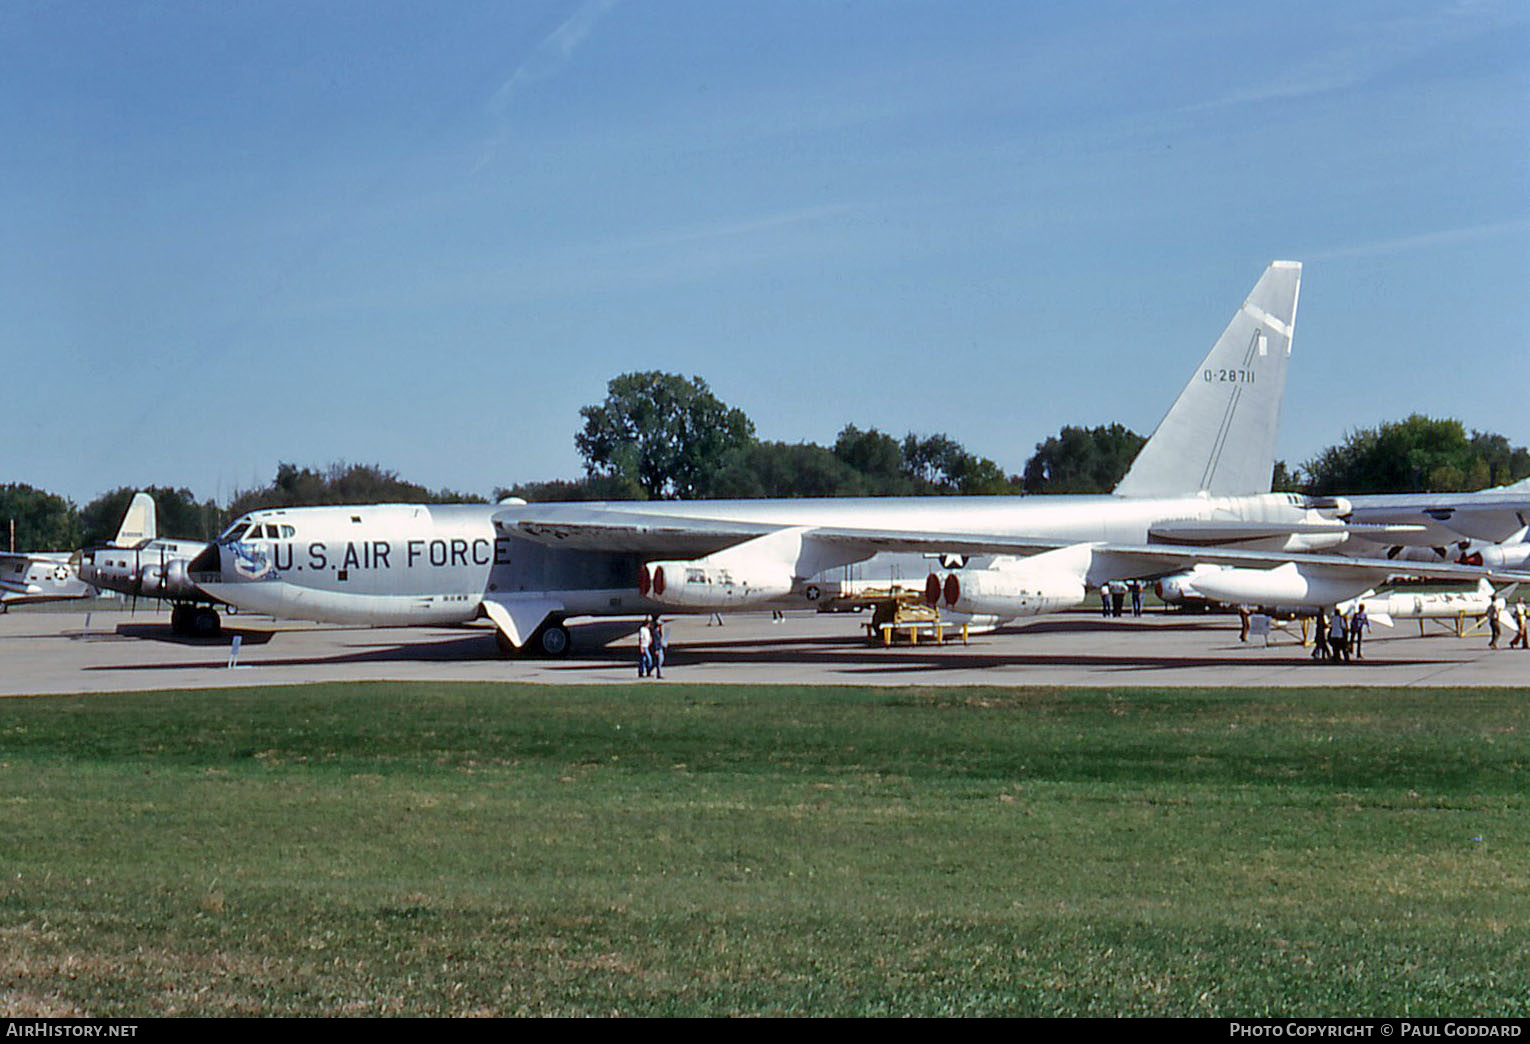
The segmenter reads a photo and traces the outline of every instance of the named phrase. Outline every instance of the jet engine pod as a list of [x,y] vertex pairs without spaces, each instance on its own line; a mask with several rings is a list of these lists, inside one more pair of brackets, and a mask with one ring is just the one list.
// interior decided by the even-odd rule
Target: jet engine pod
[[[651,600],[675,608],[722,609],[758,605],[790,593],[793,585],[790,572],[761,563],[747,570],[734,566],[722,566],[705,558],[696,560],[649,563],[640,575],[639,588]],[[644,592],[645,578],[648,590]]]
[[948,575],[943,592],[945,605],[954,611],[971,614],[990,614],[1003,619],[1049,612],[1080,604],[1086,596],[1083,581],[1078,575],[1052,570],[1027,570],[1022,563],[1019,567],[968,570],[959,578],[954,574]]
[[942,590],[941,582],[937,574],[931,572],[927,578],[924,593],[924,601],[926,605],[933,608],[939,604]]
[[1154,589],[1158,597],[1167,604],[1179,604],[1193,597],[1198,597],[1198,592],[1194,591],[1188,574],[1179,574],[1165,577],[1155,582]]
[[1530,542],[1510,545],[1496,545],[1484,547],[1469,554],[1463,554],[1458,561],[1462,564],[1475,565],[1498,569],[1520,569],[1530,565]]

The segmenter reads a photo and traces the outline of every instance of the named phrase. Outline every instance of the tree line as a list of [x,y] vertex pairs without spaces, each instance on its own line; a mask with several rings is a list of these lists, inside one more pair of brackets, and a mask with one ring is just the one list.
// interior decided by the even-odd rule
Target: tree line
[[[1020,475],[1008,474],[993,461],[970,452],[945,434],[892,434],[847,423],[831,446],[759,440],[747,414],[718,400],[702,378],[643,371],[614,378],[604,402],[583,408],[575,443],[586,467],[584,476],[496,488],[493,499],[515,496],[530,501],[1087,493],[1107,493],[1120,481],[1146,438],[1119,424],[1065,428],[1037,445]],[[1501,435],[1466,430],[1459,421],[1417,415],[1354,432],[1295,469],[1276,461],[1271,489],[1311,494],[1468,491],[1507,484],[1530,476],[1530,449],[1512,445]],[[487,502],[484,497],[410,483],[380,465],[335,463],[319,469],[282,462],[268,486],[236,493],[227,505],[197,498],[188,488],[147,487],[156,500],[159,533],[179,538],[211,541],[233,518],[263,508],[382,502],[444,503]],[[79,509],[66,498],[22,484],[0,485],[0,526],[13,526],[17,551],[56,550],[104,544],[114,536],[135,488],[115,488]],[[0,547],[10,547],[8,531],[0,530]]]

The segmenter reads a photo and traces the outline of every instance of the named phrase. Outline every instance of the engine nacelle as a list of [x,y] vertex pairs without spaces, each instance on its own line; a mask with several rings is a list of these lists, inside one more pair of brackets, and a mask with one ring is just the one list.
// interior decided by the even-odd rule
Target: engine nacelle
[[1195,570],[1185,572],[1163,577],[1154,583],[1154,591],[1165,604],[1178,605],[1194,602],[1205,603],[1207,600],[1193,584],[1197,575]]
[[941,603],[947,608],[962,613],[994,616],[1004,619],[1051,612],[1081,604],[1085,597],[1084,583],[1080,576],[1054,570],[1028,570],[1022,566],[1013,568],[993,568],[949,574],[942,584],[933,573],[926,584],[927,601],[932,581],[940,586]]
[[144,561],[141,568],[140,593],[145,597],[192,600],[202,597],[200,590],[190,580],[187,573],[187,563],[185,559],[177,558],[164,563]]
[[1479,548],[1467,554],[1462,555],[1458,561],[1462,564],[1480,566],[1496,569],[1520,569],[1530,565],[1530,542],[1507,545],[1493,545]]
[[1230,605],[1305,607],[1327,607],[1357,596],[1375,584],[1378,577],[1354,572],[1325,570],[1321,567],[1287,563],[1272,569],[1231,568],[1208,572],[1195,578],[1194,587],[1204,598]]
[[790,593],[794,584],[790,569],[764,562],[748,567],[718,563],[710,558],[678,560],[649,563],[640,568],[639,593],[656,602],[673,607],[723,610],[762,604]]

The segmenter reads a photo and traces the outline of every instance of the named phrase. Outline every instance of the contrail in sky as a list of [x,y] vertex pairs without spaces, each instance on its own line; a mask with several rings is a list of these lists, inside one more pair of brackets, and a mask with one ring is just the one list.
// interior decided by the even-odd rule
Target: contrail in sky
[[551,76],[564,66],[601,18],[617,5],[618,0],[584,0],[570,17],[540,41],[531,54],[495,91],[488,106],[496,127],[483,155],[472,170],[476,173],[489,163],[506,135],[509,109],[518,91],[522,86]]

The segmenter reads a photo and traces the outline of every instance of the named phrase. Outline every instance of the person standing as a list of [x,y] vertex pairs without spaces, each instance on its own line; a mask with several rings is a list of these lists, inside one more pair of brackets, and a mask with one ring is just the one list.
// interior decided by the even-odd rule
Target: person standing
[[644,620],[640,626],[637,635],[639,652],[638,677],[642,678],[647,677],[652,665],[651,652],[652,635],[650,630],[648,621]]
[[1500,614],[1504,607],[1504,602],[1499,599],[1494,599],[1487,612],[1490,632],[1490,649],[1497,649],[1501,634],[1501,627]]
[[1129,587],[1131,599],[1132,615],[1139,618],[1142,614],[1142,604],[1143,586],[1140,580],[1131,580]]
[[1347,635],[1346,623],[1343,613],[1335,609],[1330,621],[1329,638],[1330,657],[1335,662],[1343,662],[1348,663],[1350,659]]
[[1362,648],[1362,641],[1364,633],[1370,626],[1364,603],[1360,603],[1354,611],[1351,617],[1349,629],[1350,645],[1355,659],[1363,659]]
[[1523,650],[1530,650],[1530,626],[1530,612],[1527,611],[1522,598],[1516,601],[1513,616],[1517,630],[1517,634],[1510,644],[1511,649],[1517,645]]
[[1325,611],[1320,609],[1317,616],[1314,632],[1314,646],[1310,657],[1321,662],[1329,659],[1330,653],[1328,643],[1328,634],[1329,622]]
[[662,668],[665,656],[665,637],[661,619],[656,615],[652,617],[650,628],[651,632],[651,654],[652,672],[655,678],[662,679]]

